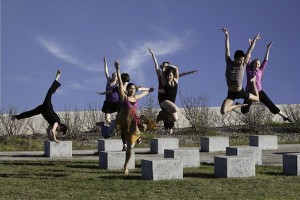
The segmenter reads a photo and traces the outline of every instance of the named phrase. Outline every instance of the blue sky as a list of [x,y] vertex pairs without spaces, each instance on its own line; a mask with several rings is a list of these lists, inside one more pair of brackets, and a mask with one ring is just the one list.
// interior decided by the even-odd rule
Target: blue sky
[[[230,42],[231,54],[238,49],[246,50],[248,46],[247,42],[249,37],[253,38],[259,31],[262,35],[253,52],[252,57],[262,59],[265,53],[266,46],[270,41],[274,42],[271,48],[269,60],[263,81],[263,89],[276,104],[300,104],[299,81],[300,70],[298,65],[300,37],[300,1],[294,0],[138,0],[1,0],[1,107],[16,106],[19,111],[33,108],[42,103],[45,95],[54,78],[57,69],[61,69],[62,73],[60,80],[62,85],[53,97],[53,105],[57,111],[61,111],[68,107],[86,108],[89,103],[96,103],[101,105],[105,97],[97,95],[95,91],[104,91],[106,82],[103,70],[103,55],[107,56],[110,74],[114,71],[113,63],[115,59],[119,60],[121,67],[121,71],[129,73],[132,81],[138,85],[158,87],[153,62],[146,47],[150,46],[156,54],[159,63],[167,61],[179,66],[180,71],[186,71],[198,69],[199,73],[181,78],[179,82],[181,93],[195,96],[208,95],[210,106],[220,106],[227,94],[227,88],[225,78],[225,37],[220,28],[227,27],[230,34]],[[181,107],[179,94],[176,100]]]

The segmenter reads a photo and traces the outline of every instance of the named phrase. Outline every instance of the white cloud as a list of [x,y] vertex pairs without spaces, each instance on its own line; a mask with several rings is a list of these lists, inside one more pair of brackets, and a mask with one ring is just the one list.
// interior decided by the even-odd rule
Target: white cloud
[[36,37],[36,38],[41,46],[42,46],[49,52],[55,56],[67,62],[76,66],[81,69],[83,69],[89,71],[100,71],[99,66],[96,64],[88,64],[80,59],[74,56],[69,52],[61,45],[57,43],[57,42],[53,40],[47,39],[40,37]]
[[8,79],[10,80],[17,81],[26,82],[32,80],[28,77],[22,76],[9,76]]
[[188,32],[182,36],[170,36],[170,34],[164,39],[153,41],[148,41],[136,42],[132,47],[128,47],[121,42],[119,42],[119,45],[123,50],[126,54],[126,58],[122,59],[121,67],[124,66],[124,70],[123,71],[137,77],[137,81],[141,82],[145,82],[145,74],[141,72],[144,71],[144,64],[152,58],[148,50],[148,46],[153,50],[156,56],[161,56],[176,53],[185,47],[186,42],[187,38],[191,35],[191,32]]

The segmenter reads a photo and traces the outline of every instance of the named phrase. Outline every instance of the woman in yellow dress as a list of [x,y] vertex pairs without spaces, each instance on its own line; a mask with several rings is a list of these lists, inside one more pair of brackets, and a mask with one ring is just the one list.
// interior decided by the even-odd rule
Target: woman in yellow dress
[[115,66],[119,83],[119,90],[121,105],[121,111],[117,114],[116,121],[116,128],[124,133],[126,142],[127,143],[126,156],[124,167],[124,171],[125,175],[129,175],[128,164],[132,154],[132,150],[137,140],[141,137],[141,132],[145,131],[147,127],[141,120],[138,116],[137,110],[138,106],[137,100],[145,96],[151,92],[153,92],[154,88],[149,88],[149,90],[144,91],[140,94],[136,94],[137,88],[135,84],[131,83],[128,84],[125,90],[121,77],[119,61],[115,61]]

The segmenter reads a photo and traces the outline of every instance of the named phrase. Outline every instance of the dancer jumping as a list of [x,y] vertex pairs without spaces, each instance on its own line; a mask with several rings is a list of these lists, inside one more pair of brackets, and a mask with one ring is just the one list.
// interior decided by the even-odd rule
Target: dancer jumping
[[[280,115],[283,119],[285,121],[292,122],[292,120],[286,115],[276,106],[262,89],[262,83],[261,83],[264,72],[269,56],[270,49],[273,43],[274,42],[270,42],[267,46],[267,48],[263,62],[261,63],[259,59],[254,59],[251,63],[247,65],[246,69],[247,77],[247,84],[245,90],[248,92],[253,93],[253,83],[252,85],[251,80],[255,75],[256,79],[255,83],[259,94],[259,99],[274,115],[276,114]],[[244,114],[248,113],[251,106],[252,102],[248,100],[244,100],[244,104],[248,104],[248,105],[241,108],[241,112]],[[250,46],[253,40],[249,40]]]
[[[169,62],[164,62],[159,66],[158,67],[158,63],[154,53],[150,47],[148,47],[148,49],[151,55],[155,65],[155,70],[157,75],[158,81],[158,99],[160,106],[162,109],[159,114],[157,118],[157,122],[163,120],[164,124],[164,128],[166,129],[169,134],[172,134],[174,125],[174,121],[169,121],[167,118],[166,113],[166,109],[162,106],[162,102],[166,101],[165,100],[165,92],[164,87],[162,81],[162,72],[163,68],[164,70],[169,66]],[[179,78],[180,77],[198,72],[198,70],[194,70],[192,71],[184,72],[179,74]],[[175,103],[175,101],[171,103]]]
[[247,100],[254,101],[259,101],[259,95],[256,87],[255,80],[255,76],[251,81],[254,87],[254,94],[244,91],[244,88],[242,87],[242,83],[246,66],[249,62],[251,55],[251,53],[255,45],[257,40],[260,39],[260,34],[256,35],[253,41],[248,49],[246,54],[241,50],[237,50],[234,55],[234,60],[232,61],[230,57],[229,38],[229,33],[227,29],[223,28],[222,30],[225,35],[225,44],[226,52],[225,50],[226,68],[226,72],[225,74],[227,82],[228,90],[228,94],[226,98],[223,102],[221,109],[221,114],[226,114],[234,109],[242,107],[247,104],[233,104],[234,100],[242,98]]
[[37,115],[41,114],[44,118],[49,124],[48,128],[47,129],[47,134],[50,141],[54,141],[57,143],[61,142],[56,138],[57,132],[61,132],[65,134],[67,130],[67,126],[66,125],[61,123],[60,120],[59,116],[55,113],[51,100],[52,96],[60,85],[61,85],[58,81],[58,80],[60,76],[61,75],[60,70],[58,70],[54,81],[48,91],[44,101],[42,105],[39,106],[32,110],[21,113],[17,115],[12,116],[12,120],[18,119],[16,120],[18,120],[31,117],[35,115]]

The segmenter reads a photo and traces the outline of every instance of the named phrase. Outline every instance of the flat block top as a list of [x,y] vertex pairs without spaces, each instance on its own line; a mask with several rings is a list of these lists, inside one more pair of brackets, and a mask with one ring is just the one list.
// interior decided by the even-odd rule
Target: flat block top
[[170,161],[181,161],[176,159],[170,158],[152,158],[150,159],[141,159],[141,161],[148,161],[152,162],[159,161],[167,161],[165,162]]
[[239,146],[235,146],[225,147],[227,148],[242,149],[262,149],[260,147],[252,146],[243,145]]
[[226,139],[224,138],[228,139],[227,138],[229,139],[229,137],[221,136],[202,136],[199,138],[215,138]]
[[251,137],[277,137],[277,135],[250,135],[252,136],[248,136]]
[[230,159],[234,160],[235,159],[246,158],[250,158],[255,159],[251,156],[216,156],[213,158],[217,159],[215,158],[226,159]]

